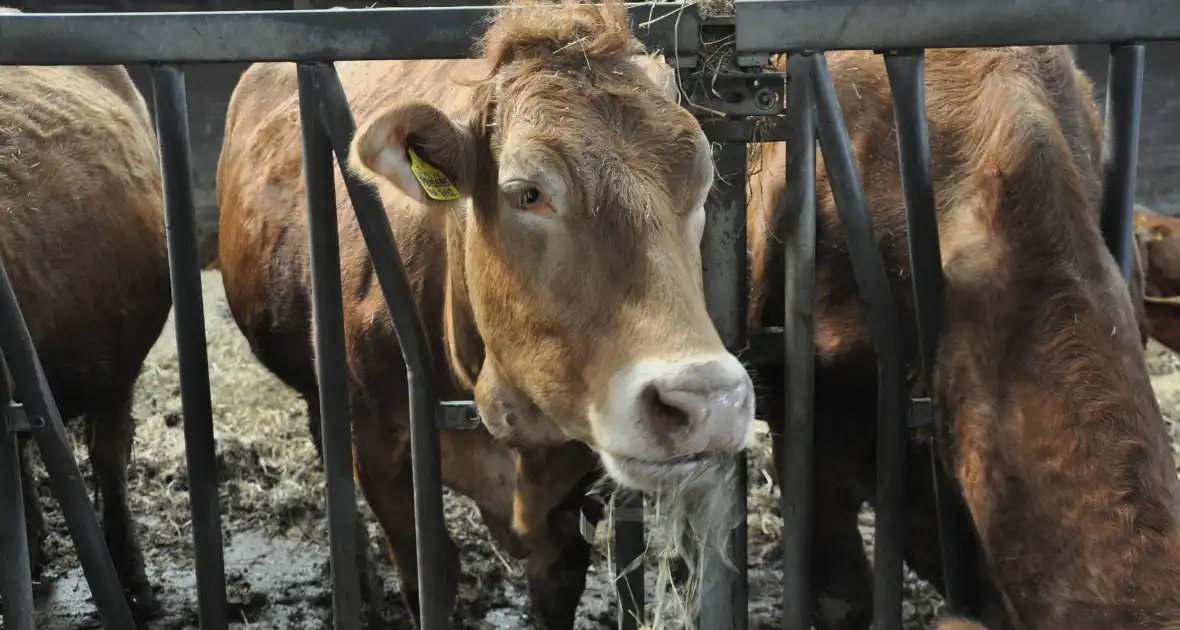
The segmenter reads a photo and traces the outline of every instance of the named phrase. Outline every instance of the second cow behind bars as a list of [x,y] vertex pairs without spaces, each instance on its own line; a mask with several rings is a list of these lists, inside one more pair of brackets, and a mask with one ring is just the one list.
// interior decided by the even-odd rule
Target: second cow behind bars
[[[936,412],[953,437],[941,454],[960,483],[986,558],[984,582],[990,629],[1157,628],[1180,624],[1180,521],[1180,490],[1162,418],[1147,376],[1143,354],[1145,338],[1138,259],[1129,291],[1100,235],[1102,129],[1088,82],[1065,47],[1017,47],[997,49],[926,51],[926,98],[946,290],[937,371]],[[861,502],[874,499],[875,359],[822,159],[818,165],[815,306],[816,519],[813,562],[817,628],[868,629],[872,578],[855,519]],[[889,84],[883,59],[866,51],[827,55],[895,295],[903,308],[913,366],[917,355],[903,203]],[[783,213],[784,173],[779,165],[753,176],[749,220],[755,299],[751,313],[755,326],[783,325],[782,242],[771,233],[788,234],[794,218]],[[906,493],[906,560],[919,574],[942,589],[928,455],[912,445]],[[762,145],[764,165],[782,164],[783,145]],[[783,400],[769,396],[768,417],[782,417]],[[762,373],[772,393],[784,374],[776,369]]]
[[[724,347],[708,315],[702,286],[700,249],[705,199],[714,178],[709,144],[693,116],[678,104],[669,67],[648,55],[630,32],[623,6],[570,4],[499,13],[482,42],[483,60],[340,63],[338,69],[358,124],[350,165],[378,186],[430,336],[444,398],[463,398],[473,389],[486,429],[441,434],[444,483],[478,502],[489,527],[514,555],[524,558],[534,609],[548,628],[571,628],[590,558],[577,526],[583,484],[597,475],[598,451],[611,477],[632,488],[727,488],[711,482],[748,443],[755,406],[747,370]],[[218,176],[221,216],[220,257],[228,301],[256,356],[308,400],[313,427],[319,426],[311,340],[310,279],[295,66],[290,64],[256,64],[245,73],[231,99]],[[337,180],[356,477],[383,528],[410,607],[418,605],[405,367],[387,310],[341,180]],[[453,603],[459,570],[457,551],[448,538],[448,596]]]

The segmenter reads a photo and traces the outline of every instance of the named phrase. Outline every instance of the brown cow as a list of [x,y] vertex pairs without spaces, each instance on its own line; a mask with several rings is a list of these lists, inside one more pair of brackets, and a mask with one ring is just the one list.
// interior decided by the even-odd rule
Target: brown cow
[[[566,5],[499,12],[481,43],[482,60],[340,63],[339,72],[359,124],[352,150],[352,168],[378,186],[432,341],[443,398],[461,398],[472,389],[487,430],[442,433],[443,473],[446,484],[477,501],[488,523],[519,557],[525,556],[533,605],[549,628],[570,628],[590,557],[576,527],[577,485],[596,465],[595,448],[612,477],[630,488],[708,487],[708,479],[748,443],[753,417],[752,384],[743,366],[723,347],[704,305],[699,247],[704,221],[703,203],[713,179],[710,147],[694,117],[677,104],[669,67],[648,56],[630,32],[622,5]],[[260,360],[306,397],[314,423],[316,391],[310,342],[310,291],[295,72],[290,64],[256,64],[245,73],[231,99],[218,177],[221,212],[220,258],[230,307]],[[356,476],[381,523],[412,607],[416,602],[416,568],[404,366],[386,307],[339,176],[337,180]],[[452,184],[460,199],[441,201],[429,198],[413,173],[409,151]],[[452,600],[459,564],[452,543],[448,562]]]
[[[925,84],[946,289],[937,377],[939,416],[952,427],[953,443],[941,453],[962,487],[986,556],[990,627],[1035,629],[1173,627],[1180,622],[1180,539],[1176,511],[1180,493],[1168,440],[1143,360],[1146,328],[1099,232],[1101,127],[1088,82],[1065,47],[1013,47],[997,49],[927,51]],[[816,349],[816,519],[813,567],[818,628],[868,628],[871,584],[855,517],[861,502],[874,499],[875,359],[822,159],[818,165],[815,321]],[[889,85],[882,58],[868,51],[829,53],[828,59],[894,292],[898,296],[914,374],[916,347],[904,215]],[[789,234],[794,220],[783,211],[784,171],[765,169],[752,178],[749,228],[754,284],[752,326],[783,324],[782,245],[772,234]],[[913,445],[907,483],[906,558],[911,567],[942,589],[925,448]],[[782,370],[766,369],[768,418],[781,418]],[[784,145],[762,145],[764,164],[782,163]]]
[[1135,236],[1138,254],[1144,262],[1144,307],[1150,336],[1174,351],[1180,352],[1180,218],[1161,215],[1142,205],[1136,205],[1134,218]]
[[[144,570],[144,562],[127,499],[126,484],[134,430],[131,410],[134,385],[146,356],[161,333],[171,307],[160,176],[154,136],[145,102],[122,67],[2,67],[0,74],[0,119],[4,125],[4,141],[0,151],[0,197],[6,210],[0,223],[0,251],[63,419],[85,416],[88,451],[100,497],[104,536],[134,612],[144,618],[159,608]],[[43,566],[45,529],[43,513],[37,501],[26,448],[21,457],[31,561],[36,576]]]

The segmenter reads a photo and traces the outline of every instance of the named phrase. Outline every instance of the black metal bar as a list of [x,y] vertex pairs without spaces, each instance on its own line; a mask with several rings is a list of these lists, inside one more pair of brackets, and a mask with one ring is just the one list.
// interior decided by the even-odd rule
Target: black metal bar
[[[0,508],[3,512],[0,516],[0,606],[3,612],[3,627],[9,630],[31,630],[35,628],[34,611],[28,543],[26,532],[24,502],[19,456],[20,446],[15,432],[8,421],[7,415],[13,401],[6,370],[0,370]],[[4,366],[4,358],[0,352],[0,366]]]
[[390,313],[407,368],[411,418],[411,441],[421,622],[419,630],[445,630],[449,613],[445,605],[445,564],[438,559],[444,558],[446,526],[443,514],[438,425],[440,411],[429,341],[383,205],[375,189],[347,171],[349,144],[355,131],[355,124],[335,67],[329,64],[316,64],[310,68],[319,92],[323,120],[331,140],[367,248]]
[[1027,0],[1003,2],[985,0],[736,0],[736,53],[742,55],[804,50],[893,49],[1106,43],[1110,42],[1180,40],[1180,5],[1166,0]]
[[[887,52],[885,60],[891,87],[906,213],[911,272],[921,365],[926,397],[912,402],[926,412],[937,398],[934,380],[941,323],[944,278],[942,268],[924,90],[924,49]],[[935,492],[943,573],[944,592],[949,610],[955,614],[969,615],[975,612],[977,565],[976,544],[967,515],[961,505],[955,479],[943,470],[942,459],[936,454],[940,444],[945,444],[952,418],[944,418],[936,425],[937,439],[930,442],[932,477]]]
[[787,68],[791,81],[788,87],[788,125],[785,217],[789,230],[784,235],[786,291],[785,298],[784,345],[779,356],[785,363],[786,415],[783,432],[783,447],[780,454],[783,576],[783,629],[788,630],[808,630],[812,627],[811,540],[813,517],[814,426],[814,311],[816,194],[815,111],[811,74],[812,61],[809,54],[789,56]]
[[874,557],[874,630],[901,630],[904,465],[906,438],[906,370],[902,331],[887,272],[874,236],[871,217],[830,72],[823,53],[813,57],[813,84],[816,96],[820,145],[859,291],[867,310],[870,333],[878,357],[878,410],[876,467],[877,485]]
[[924,90],[924,49],[888,53],[884,56],[892,94],[895,126],[897,131],[900,171],[906,214],[908,238],[921,364],[927,391],[931,391],[941,323],[941,307],[943,291],[943,279],[938,228],[933,186],[933,179]]
[[[166,13],[0,14],[0,65],[70,65],[263,61],[335,61],[369,59],[413,59],[464,58],[470,55],[473,40],[482,35],[488,17],[499,8],[480,6],[294,11],[180,12]],[[684,57],[696,54],[699,22],[696,11],[676,3],[629,4],[634,31],[649,47]]]
[[320,100],[312,67],[298,63],[299,100],[303,142],[304,174],[312,272],[312,294],[315,317],[314,336],[325,470],[330,541],[330,564],[333,581],[333,626],[342,630],[359,630],[362,626],[362,611],[355,531],[358,517],[353,479],[353,466],[347,361],[345,343],[337,211],[331,141],[320,119]]
[[216,445],[213,428],[201,278],[199,263],[185,84],[183,72],[177,67],[154,65],[152,69],[153,96],[163,179],[167,235],[179,368],[194,544],[200,622],[203,629],[227,628],[228,616],[217,476]]
[[644,524],[644,499],[642,494],[627,492],[617,499],[619,503],[612,512],[613,521],[615,566],[617,599],[619,606],[617,625],[618,630],[638,630],[644,621],[645,609],[645,582],[642,558],[646,550]]
[[101,620],[105,628],[134,628],[135,624],[79,469],[29,331],[4,265],[0,262],[0,344],[13,377],[15,394],[32,416],[45,419],[45,426],[34,433],[42,461],[48,473],[54,495],[59,504]]
[[1129,277],[1133,242],[1133,212],[1135,199],[1145,51],[1142,44],[1115,44],[1110,46],[1107,81],[1104,162],[1105,176],[1101,226],[1106,243],[1119,265],[1124,278]]
[[[748,297],[747,289],[746,186],[747,152],[744,144],[722,143],[715,159],[717,178],[701,244],[704,286],[709,313],[726,347],[733,352],[746,346]],[[743,630],[747,625],[747,530],[745,524],[746,502],[746,453],[736,456],[738,469],[733,490],[740,523],[731,533],[728,554],[737,571],[733,571],[722,562],[717,550],[705,550],[705,582],[697,624],[704,630]]]

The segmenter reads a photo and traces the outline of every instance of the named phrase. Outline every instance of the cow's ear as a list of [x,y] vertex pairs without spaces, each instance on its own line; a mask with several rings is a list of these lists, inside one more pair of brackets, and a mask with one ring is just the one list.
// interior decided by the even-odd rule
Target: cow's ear
[[350,169],[361,178],[370,181],[380,178],[390,181],[411,198],[425,204],[445,204],[470,195],[475,165],[474,141],[468,129],[456,123],[433,105],[417,102],[399,104],[382,110],[361,124],[352,142],[349,163]]
[[664,55],[656,55],[640,54],[632,56],[632,62],[639,66],[660,90],[674,103],[678,103],[680,94],[675,71],[667,64]]

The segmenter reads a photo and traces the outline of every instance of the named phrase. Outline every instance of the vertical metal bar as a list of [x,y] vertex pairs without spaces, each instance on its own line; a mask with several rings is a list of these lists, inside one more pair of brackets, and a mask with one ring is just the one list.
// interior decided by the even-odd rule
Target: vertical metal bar
[[411,439],[420,607],[420,630],[446,630],[449,613],[445,598],[445,547],[446,525],[443,514],[440,448],[438,428],[440,409],[429,342],[384,207],[375,189],[359,180],[347,170],[349,143],[355,131],[355,124],[339,77],[331,64],[307,64],[318,88],[323,122],[326,127],[361,231],[392,319],[407,368],[411,418]]
[[89,498],[58,411],[9,277],[2,263],[0,263],[0,344],[12,374],[16,396],[31,416],[44,419],[44,427],[34,433],[42,460],[49,475],[53,492],[58,502],[103,624],[106,628],[134,628],[135,624]]
[[889,52],[884,56],[891,89],[899,155],[900,172],[906,216],[921,363],[928,390],[932,383],[940,330],[943,283],[940,248],[924,91],[924,50]]
[[200,624],[203,629],[227,628],[228,618],[215,449],[208,368],[207,350],[192,181],[191,156],[184,74],[175,66],[155,65],[152,69],[153,96],[162,169],[168,248],[179,364],[187,468],[189,477]]
[[[715,159],[718,182],[705,225],[702,243],[702,260],[706,300],[709,312],[725,346],[733,352],[746,344],[748,299],[746,217],[746,176],[747,154],[745,144],[723,142]],[[744,630],[748,623],[747,602],[746,453],[736,456],[738,471],[734,488],[734,506],[741,523],[731,532],[728,553],[736,572],[724,564],[717,550],[705,550],[705,580],[697,623],[702,630]]]
[[[17,436],[8,423],[6,414],[12,401],[12,395],[7,378],[7,370],[0,370],[0,508],[3,512],[0,516],[0,605],[3,611],[3,628],[10,630],[33,630],[35,626],[30,562],[25,523],[24,501],[19,456],[19,444]],[[0,353],[0,367],[4,360]]]
[[[924,91],[924,49],[886,52],[885,61],[891,87],[906,215],[911,270],[922,372],[927,399],[914,402],[929,406],[936,397],[934,378],[941,322],[944,277],[942,269]],[[946,441],[951,418],[942,418],[936,425],[938,439],[929,444],[935,493],[943,573],[944,593],[951,613],[973,615],[976,571],[976,547],[968,516],[962,508],[953,476],[944,471],[936,450]]]
[[353,479],[353,462],[340,264],[338,224],[331,141],[320,119],[319,96],[312,67],[301,63],[298,67],[300,118],[302,128],[305,186],[310,249],[317,385],[320,396],[321,430],[325,468],[330,541],[330,564],[333,581],[333,626],[341,630],[360,630],[362,609],[358,569],[356,563],[356,525],[358,517]]
[[816,194],[815,113],[809,54],[794,54],[788,59],[787,70],[790,77],[787,98],[786,220],[791,227],[784,235],[786,291],[784,317],[786,414],[779,468],[782,474],[781,498],[783,523],[783,626],[785,630],[808,630],[812,627],[811,542],[813,510],[814,438],[814,305]]
[[1111,44],[1109,55],[1106,101],[1106,135],[1103,154],[1105,175],[1101,227],[1107,245],[1119,265],[1124,278],[1129,277],[1133,242],[1132,222],[1135,199],[1145,50],[1142,44]]
[[905,361],[901,327],[887,272],[875,239],[871,218],[830,72],[823,53],[813,55],[813,84],[816,96],[820,145],[861,299],[866,307],[870,332],[878,359],[878,410],[876,466],[877,485],[874,560],[873,626],[875,630],[900,630],[902,609],[904,476],[907,406]]
[[[625,493],[613,512],[614,547],[617,601],[619,602],[617,625],[618,630],[638,630],[644,618],[645,610],[645,589],[644,566],[641,560],[646,550],[643,518],[644,503],[642,493]],[[632,568],[624,573],[628,567]]]

